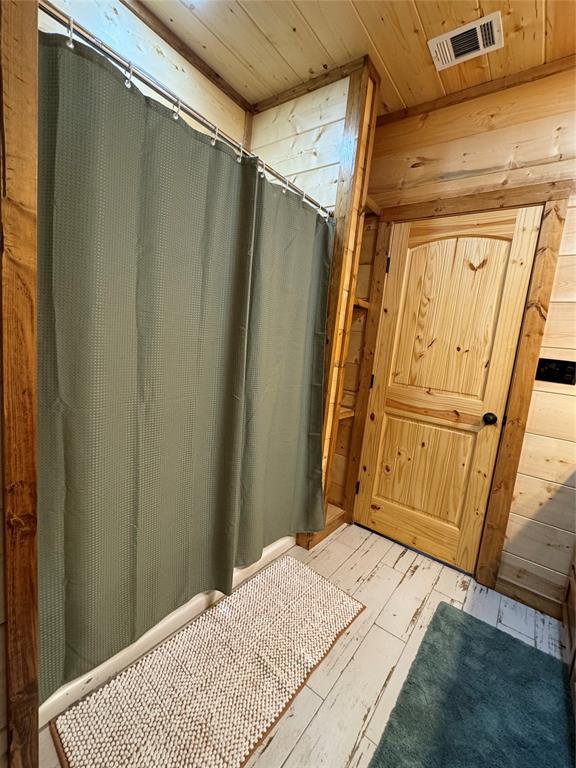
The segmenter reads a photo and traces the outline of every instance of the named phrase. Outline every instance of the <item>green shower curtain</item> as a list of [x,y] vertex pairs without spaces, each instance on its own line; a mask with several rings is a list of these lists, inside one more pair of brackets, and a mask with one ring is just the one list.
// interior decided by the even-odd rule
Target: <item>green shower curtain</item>
[[39,296],[39,563],[41,700],[45,700],[57,687],[109,658],[195,594],[206,589],[230,590],[234,566],[256,561],[265,545],[292,532],[318,530],[323,525],[321,479],[322,374],[326,302],[333,227],[299,198],[260,177],[255,160],[238,160],[233,150],[196,131],[158,103],[125,86],[123,74],[94,51],[77,43],[71,51],[60,36],[40,35]]

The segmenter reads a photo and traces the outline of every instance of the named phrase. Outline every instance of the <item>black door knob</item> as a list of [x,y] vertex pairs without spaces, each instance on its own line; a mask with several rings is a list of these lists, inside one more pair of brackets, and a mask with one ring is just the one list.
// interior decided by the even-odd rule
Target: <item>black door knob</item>
[[494,425],[497,423],[498,419],[496,414],[492,412],[488,412],[484,414],[482,418],[485,425]]

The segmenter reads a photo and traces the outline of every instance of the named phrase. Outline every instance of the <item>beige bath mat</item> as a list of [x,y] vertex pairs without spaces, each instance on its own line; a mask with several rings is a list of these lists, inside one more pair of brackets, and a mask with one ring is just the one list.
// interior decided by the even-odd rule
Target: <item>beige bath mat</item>
[[54,720],[51,727],[62,763],[70,768],[234,768],[243,765],[344,630],[361,611],[364,606],[294,558],[284,557],[267,567],[166,641]]

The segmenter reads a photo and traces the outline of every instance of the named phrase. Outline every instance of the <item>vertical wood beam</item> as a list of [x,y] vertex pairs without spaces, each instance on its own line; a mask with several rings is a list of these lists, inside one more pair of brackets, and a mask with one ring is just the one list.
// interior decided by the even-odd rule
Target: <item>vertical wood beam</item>
[[[329,474],[335,450],[344,370],[348,344],[348,331],[352,316],[357,265],[359,253],[358,242],[361,233],[362,215],[367,193],[368,181],[376,123],[376,104],[380,78],[367,56],[362,68],[353,71],[350,75],[335,211],[336,229],[328,301],[326,347],[324,361],[325,389],[324,393],[323,462],[324,495],[326,501]],[[323,538],[323,534],[302,534],[296,539],[301,546],[309,547]]]
[[353,514],[356,497],[356,484],[360,476],[360,463],[372,377],[375,361],[378,333],[386,276],[386,266],[388,258],[392,223],[380,221],[378,229],[377,238],[372,270],[370,294],[360,366],[358,393],[356,399],[355,409],[345,482],[344,497],[344,509]]
[[523,442],[542,340],[551,296],[560,244],[566,215],[567,199],[548,201],[544,209],[522,326],[506,409],[506,423],[502,432],[487,509],[475,576],[480,583],[491,588],[495,587],[503,548]]
[[38,68],[37,39],[37,5],[36,1],[2,0],[0,7],[1,113],[2,150],[0,214],[2,241],[1,279],[2,283],[2,483],[4,522],[6,624],[6,672],[9,764],[14,768],[35,768],[38,764],[37,625],[36,524],[36,227],[37,201],[37,90]]

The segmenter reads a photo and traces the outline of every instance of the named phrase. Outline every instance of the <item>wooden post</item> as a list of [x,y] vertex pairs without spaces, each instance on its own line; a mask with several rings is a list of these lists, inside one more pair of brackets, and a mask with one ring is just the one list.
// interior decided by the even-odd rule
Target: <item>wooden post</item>
[[567,199],[549,201],[544,209],[517,353],[506,409],[506,423],[502,432],[487,509],[475,576],[480,583],[491,588],[495,587],[515,485],[533,387],[554,278],[567,207]]
[[[364,207],[367,194],[368,180],[376,123],[376,107],[379,77],[367,56],[362,68],[354,70],[350,75],[335,213],[336,227],[328,305],[326,349],[325,356],[325,376],[323,442],[323,479],[326,499],[329,473],[334,454],[343,384],[343,377],[349,339],[349,329],[351,323]],[[351,515],[335,508],[338,514],[331,517],[324,531],[314,534],[300,534],[296,540],[302,546],[310,548],[343,522],[351,522]]]
[[3,0],[0,4],[1,107],[2,152],[0,214],[2,233],[2,485],[4,516],[5,594],[6,606],[6,672],[9,764],[14,768],[35,768],[38,764],[37,625],[36,526],[36,226],[37,188],[37,3],[33,1]]

